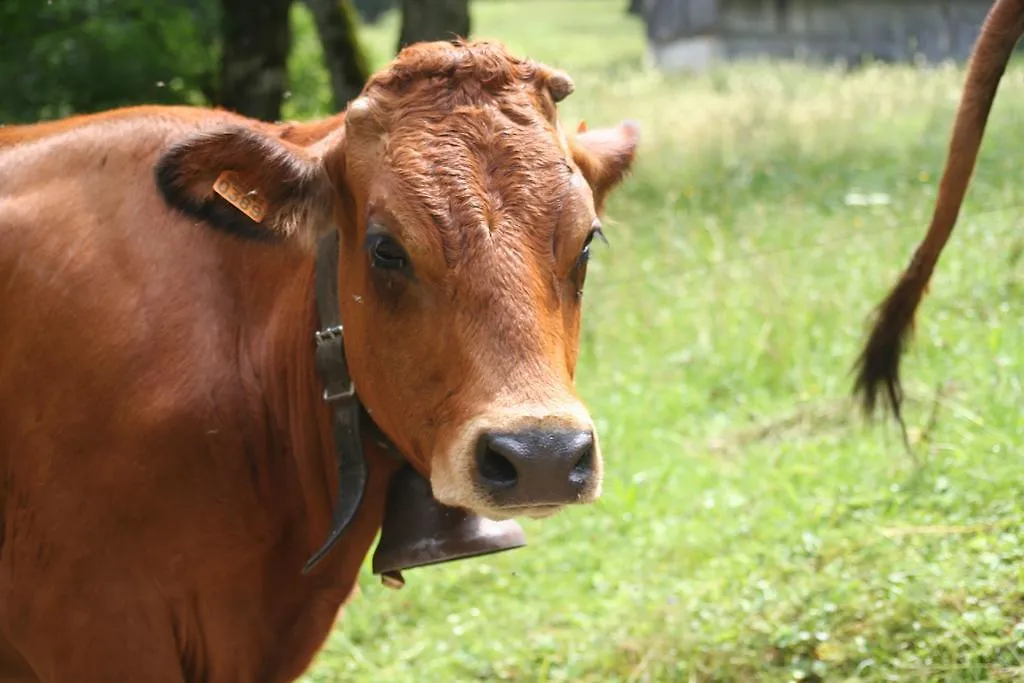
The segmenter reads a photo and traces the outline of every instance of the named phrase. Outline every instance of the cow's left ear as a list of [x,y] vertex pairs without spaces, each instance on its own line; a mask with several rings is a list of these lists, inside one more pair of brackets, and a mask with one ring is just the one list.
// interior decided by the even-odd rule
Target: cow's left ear
[[239,126],[232,126],[199,134],[174,145],[159,157],[155,170],[156,181],[166,200],[173,207],[189,215],[208,221],[216,227],[247,238],[282,238],[296,241],[305,246],[312,245],[320,232],[331,226],[331,186],[321,161],[303,149],[280,139]]
[[581,131],[568,139],[574,160],[586,179],[592,190],[597,211],[601,211],[608,194],[626,175],[632,167],[640,135],[639,125],[632,121],[625,121],[612,128],[588,129],[581,125]]

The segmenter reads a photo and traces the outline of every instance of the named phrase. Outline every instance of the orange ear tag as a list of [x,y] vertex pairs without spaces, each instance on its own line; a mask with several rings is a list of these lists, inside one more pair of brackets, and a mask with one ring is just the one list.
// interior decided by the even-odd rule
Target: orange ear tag
[[583,133],[587,131],[587,125],[585,121],[581,120],[577,128],[577,133]]
[[246,191],[235,172],[231,171],[223,171],[214,182],[213,190],[231,204],[258,224],[265,218],[267,211],[267,202],[254,190]]

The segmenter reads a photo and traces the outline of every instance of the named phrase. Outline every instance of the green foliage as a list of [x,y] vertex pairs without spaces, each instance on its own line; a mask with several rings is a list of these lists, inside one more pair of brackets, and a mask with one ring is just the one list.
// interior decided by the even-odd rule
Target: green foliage
[[295,2],[290,9],[290,22],[292,33],[292,47],[287,64],[289,84],[282,110],[282,119],[305,120],[328,116],[334,113],[333,100],[329,73],[324,65],[324,53],[311,12],[304,3]]
[[53,118],[76,112],[87,112],[133,103],[203,103],[214,90],[218,56],[216,4],[213,0],[11,0],[0,4],[0,82],[4,83],[4,96],[0,101],[0,122],[7,123]]
[[[42,4],[40,0],[14,0],[0,4],[0,82],[5,83],[4,96],[0,102],[0,123],[28,122],[134,104],[179,103],[209,105],[217,101],[219,74],[219,3],[215,0],[87,0],[71,3],[63,0]],[[324,63],[322,46],[310,10],[298,0],[291,6],[292,50],[288,61],[289,87],[282,113],[285,118],[309,119],[334,113],[330,77]],[[392,56],[391,51],[372,55],[375,66]]]
[[[476,35],[501,37],[521,52],[567,68],[578,88],[559,108],[567,124],[610,125],[627,116],[641,121],[643,138],[637,171],[610,204],[606,228],[611,245],[595,252],[588,278],[579,387],[598,421],[607,467],[602,501],[546,520],[524,522],[530,546],[510,553],[407,572],[403,591],[388,591],[365,568],[359,592],[305,681],[345,681],[994,681],[1024,679],[1024,320],[1019,133],[1024,93],[1005,86],[998,96],[974,184],[922,311],[905,369],[913,455],[906,454],[891,423],[864,424],[849,399],[850,368],[864,337],[864,320],[906,263],[927,226],[964,70],[872,65],[853,73],[756,61],[697,76],[663,76],[643,66],[643,31],[616,0],[475,3]],[[397,27],[364,35],[390,47]],[[1021,81],[1024,69],[1013,66],[1006,86]]]

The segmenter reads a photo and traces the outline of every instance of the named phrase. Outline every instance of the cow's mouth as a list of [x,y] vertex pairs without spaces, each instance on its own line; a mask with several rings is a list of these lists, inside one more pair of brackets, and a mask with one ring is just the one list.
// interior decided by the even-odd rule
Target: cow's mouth
[[373,573],[381,575],[385,585],[400,589],[404,584],[401,574],[402,570],[495,553],[524,546],[527,541],[521,527],[512,519],[496,521],[467,510],[443,505],[434,498],[429,482],[407,464],[395,474],[390,482],[380,538],[372,560]]
[[565,508],[567,504],[537,504],[535,505],[526,505],[506,506],[496,507],[489,511],[487,516],[496,520],[510,520],[516,518],[523,517],[533,519],[542,519],[552,516]]

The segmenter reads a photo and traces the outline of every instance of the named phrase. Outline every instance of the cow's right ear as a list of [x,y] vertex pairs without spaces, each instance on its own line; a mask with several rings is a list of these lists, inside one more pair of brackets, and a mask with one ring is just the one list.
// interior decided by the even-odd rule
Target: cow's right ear
[[187,214],[209,222],[216,227],[250,239],[284,238],[311,246],[321,231],[329,229],[332,209],[331,186],[321,161],[303,149],[274,137],[238,126],[231,126],[196,135],[172,146],[158,160],[155,170],[156,182],[168,204]]
[[602,211],[605,201],[609,194],[623,179],[632,167],[638,146],[640,133],[639,124],[634,121],[624,121],[614,128],[587,129],[585,122],[579,126],[577,134],[569,138],[569,144],[575,161],[593,191],[595,206],[598,211]]

